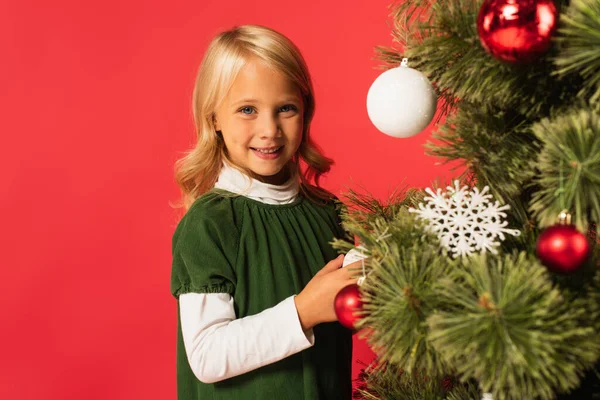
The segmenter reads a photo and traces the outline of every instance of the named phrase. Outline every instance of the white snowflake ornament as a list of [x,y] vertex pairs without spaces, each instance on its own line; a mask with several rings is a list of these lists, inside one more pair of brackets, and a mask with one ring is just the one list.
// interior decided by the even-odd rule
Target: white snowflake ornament
[[410,208],[409,212],[418,214],[418,218],[429,222],[427,228],[430,232],[436,233],[443,247],[452,253],[454,257],[488,251],[497,255],[496,248],[505,237],[504,233],[519,237],[521,231],[504,228],[508,223],[502,219],[507,216],[503,211],[509,209],[509,205],[500,206],[498,201],[492,202],[493,196],[487,193],[489,189],[486,185],[481,192],[476,187],[471,190],[466,186],[460,188],[458,180],[455,180],[454,187],[448,186],[445,193],[440,189],[435,192],[427,187],[426,192],[430,195],[424,198],[426,205],[419,203],[419,209]]

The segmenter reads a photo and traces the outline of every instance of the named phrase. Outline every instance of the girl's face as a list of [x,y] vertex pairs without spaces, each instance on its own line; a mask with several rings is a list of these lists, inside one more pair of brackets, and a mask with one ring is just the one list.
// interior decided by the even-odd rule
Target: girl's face
[[299,91],[287,77],[272,69],[259,60],[253,59],[241,70],[222,104],[215,112],[215,125],[217,130],[221,131],[229,156],[236,165],[251,170],[260,181],[271,184],[281,185],[288,179],[286,166],[298,149],[301,142],[303,129],[303,104]]

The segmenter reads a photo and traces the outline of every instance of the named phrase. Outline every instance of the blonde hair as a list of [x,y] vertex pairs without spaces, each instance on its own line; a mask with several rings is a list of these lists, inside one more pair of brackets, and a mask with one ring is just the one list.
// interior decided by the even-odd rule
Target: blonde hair
[[[286,76],[298,87],[302,96],[304,107],[302,140],[298,150],[288,164],[290,176],[300,177],[300,191],[312,201],[328,201],[336,196],[319,186],[319,177],[330,170],[333,160],[325,157],[310,137],[310,125],[314,115],[315,107],[314,93],[308,68],[298,48],[285,36],[267,27],[256,25],[242,25],[216,35],[209,45],[197,73],[192,100],[192,107],[197,139],[196,146],[175,162],[175,179],[182,191],[182,201],[178,206],[187,210],[197,198],[211,189],[216,182],[224,160],[235,166],[228,157],[222,136],[215,130],[214,119],[215,111],[224,99],[239,72],[251,58],[257,57],[273,68]],[[251,170],[236,167],[250,176],[254,176]]]

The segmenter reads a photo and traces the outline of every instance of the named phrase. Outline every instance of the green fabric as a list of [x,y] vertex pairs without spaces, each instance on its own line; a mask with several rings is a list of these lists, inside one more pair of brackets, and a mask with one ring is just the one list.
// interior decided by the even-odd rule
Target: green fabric
[[[301,195],[292,203],[273,205],[241,196],[229,197],[232,193],[219,189],[214,189],[196,200],[178,225],[173,236],[173,262],[171,280],[171,294],[177,298],[182,293],[230,293],[234,299],[236,316],[240,318],[258,313],[277,304],[293,294],[298,294],[315,274],[328,262],[338,256],[329,243],[335,237],[342,237],[344,233],[333,200],[326,205],[317,205]],[[352,332],[337,322],[320,324],[314,327],[315,345],[278,362],[211,385],[199,381],[192,372],[186,357],[178,314],[177,365],[178,400],[268,400],[310,400],[351,399]]]

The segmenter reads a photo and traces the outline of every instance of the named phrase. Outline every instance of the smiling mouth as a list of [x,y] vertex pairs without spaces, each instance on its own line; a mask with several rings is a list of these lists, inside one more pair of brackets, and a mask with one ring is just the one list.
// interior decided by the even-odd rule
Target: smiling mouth
[[281,147],[262,148],[253,148],[251,147],[252,150],[259,152],[263,154],[271,154],[279,152],[285,146],[279,146]]

